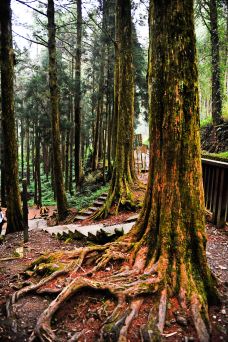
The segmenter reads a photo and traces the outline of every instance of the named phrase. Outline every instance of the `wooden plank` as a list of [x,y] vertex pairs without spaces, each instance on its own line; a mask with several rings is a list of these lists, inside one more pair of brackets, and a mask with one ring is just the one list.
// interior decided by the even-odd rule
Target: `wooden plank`
[[208,205],[209,201],[210,185],[211,177],[211,167],[208,167],[208,174],[206,188],[206,202],[205,200],[206,204],[205,205],[207,209],[209,209]]
[[211,212],[212,209],[213,197],[214,188],[215,180],[215,168],[213,167],[212,171],[212,175],[210,187],[210,195],[208,208]]
[[216,166],[215,173],[215,183],[214,187],[213,198],[212,214],[212,221],[215,225],[216,224],[216,220],[218,208],[218,194],[219,178],[219,173],[220,169],[217,167]]
[[222,224],[222,213],[224,198],[223,200],[224,180],[224,169],[221,169],[220,172],[219,192],[218,197],[218,209],[216,217],[216,224],[217,226],[221,226]]
[[217,220],[216,224],[218,227],[222,227],[225,225],[226,221],[226,210],[228,198],[228,170],[226,169],[222,169],[221,172],[220,187],[219,191],[218,206]]
[[209,159],[201,158],[202,164],[211,165],[223,168],[228,168],[228,164],[227,162],[223,162],[215,160]]

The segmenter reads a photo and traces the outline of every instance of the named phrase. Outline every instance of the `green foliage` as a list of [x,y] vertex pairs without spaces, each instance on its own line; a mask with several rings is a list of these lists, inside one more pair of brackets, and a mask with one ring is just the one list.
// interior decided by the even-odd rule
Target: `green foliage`
[[212,124],[212,117],[210,117],[212,116],[208,117],[204,119],[200,120],[200,125],[201,127],[205,127]]
[[[100,172],[95,172],[87,175],[85,179],[85,183],[83,189],[75,194],[71,194],[67,191],[67,200],[70,207],[74,207],[80,210],[89,206],[102,194],[108,191],[109,185],[102,186],[100,182],[102,176]],[[47,179],[45,174],[41,174],[42,192],[42,206],[56,206],[56,202],[54,199],[54,194],[53,192],[50,178]],[[33,196],[35,189],[34,181],[32,181],[28,188],[28,192]],[[29,206],[33,206],[34,202],[33,197],[28,202]],[[75,183],[73,183],[73,188],[76,188]]]
[[228,121],[228,99],[227,97],[227,101],[223,103],[222,115],[224,120],[227,121]]
[[68,202],[70,206],[73,206],[80,210],[87,207],[92,205],[95,200],[105,192],[107,192],[109,188],[109,185],[101,186],[100,188],[100,185],[97,185],[97,190],[95,185],[95,187],[88,186],[84,189],[83,193],[77,193],[76,196],[70,196],[69,193],[67,194],[68,198]]

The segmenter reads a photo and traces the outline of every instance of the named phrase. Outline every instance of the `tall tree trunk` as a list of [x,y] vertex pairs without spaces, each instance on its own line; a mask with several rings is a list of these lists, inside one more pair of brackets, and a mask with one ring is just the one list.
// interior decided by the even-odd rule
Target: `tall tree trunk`
[[[92,171],[95,171],[97,167],[98,157],[99,145],[101,134],[101,124],[103,107],[104,77],[105,55],[105,46],[102,41],[100,64],[99,75],[98,96],[97,106],[96,119],[95,131],[94,138],[93,146],[92,165]],[[107,5],[106,0],[104,0],[103,3],[103,11],[102,26],[102,30],[104,30],[105,30],[106,25]],[[103,31],[102,31],[101,36],[101,40],[103,37]]]
[[49,61],[49,83],[50,89],[51,111],[52,136],[52,140],[53,164],[53,168],[54,174],[56,195],[58,214],[60,220],[64,218],[67,213],[67,203],[65,191],[64,186],[62,168],[60,146],[60,124],[59,101],[59,91],[57,81],[57,68],[56,55],[55,32],[56,32],[55,23],[54,0],[48,0],[47,16],[48,18],[48,39]]
[[75,172],[76,188],[80,183],[81,163],[80,158],[81,136],[81,110],[80,106],[81,98],[81,53],[82,31],[82,0],[77,0],[77,36],[76,45],[75,68]]
[[27,184],[30,185],[30,135],[29,128],[29,124],[27,121],[26,132],[26,170]]
[[39,125],[37,125],[36,132],[35,151],[35,186],[36,192],[35,190],[36,196],[36,201],[35,203],[39,209],[42,205],[42,194],[41,185],[40,166],[40,132]]
[[49,147],[44,140],[42,144],[43,156],[43,166],[44,172],[46,176],[46,180],[48,180],[50,169],[50,162],[49,151]]
[[32,177],[34,181],[35,178],[35,162],[34,164],[35,158],[35,122],[33,122],[32,138]]
[[210,20],[210,31],[211,43],[212,65],[212,116],[213,124],[216,125],[220,124],[222,121],[222,100],[221,95],[220,72],[220,68],[219,45],[220,47],[219,40],[218,30],[217,11],[217,0],[210,0],[209,4]]
[[6,207],[6,203],[5,186],[5,167],[4,163],[5,163],[4,151],[4,147],[2,127],[2,114],[1,112],[0,121],[0,163],[1,181],[1,192],[0,196],[1,200],[1,205],[2,207]]
[[2,102],[2,122],[4,142],[4,152],[7,157],[7,162],[5,162],[5,178],[7,201],[7,233],[11,233],[23,230],[23,224],[18,175],[17,145],[14,108],[14,89],[13,85],[14,73],[14,54],[12,44],[11,15],[10,0],[3,0],[1,3],[0,19],[1,27],[1,80]]
[[133,199],[131,189],[130,189],[136,179],[135,173],[132,165],[133,161],[132,157],[133,143],[133,128],[134,106],[134,80],[132,62],[132,42],[131,29],[132,25],[131,16],[131,4],[130,0],[125,0],[123,1],[117,0],[116,19],[116,27],[118,40],[116,43],[116,59],[115,82],[115,116],[118,117],[117,124],[117,132],[116,153],[114,166],[111,184],[108,196],[104,206],[94,217],[100,217],[107,216],[111,207],[114,202],[118,203],[118,206],[124,206],[127,208],[131,208],[135,206]]
[[21,119],[21,179],[25,178],[24,177],[24,130],[23,119]]
[[[210,270],[207,264],[205,247],[206,243],[204,200],[202,180],[199,120],[198,77],[196,62],[196,54],[194,28],[193,0],[152,0],[150,7],[150,17],[149,22],[150,28],[148,81],[149,85],[150,151],[150,162],[148,184],[143,208],[137,223],[131,232],[135,237],[139,247],[145,250],[137,255],[141,260],[145,260],[148,270],[156,266],[156,271],[160,280],[163,280],[160,295],[178,298],[179,305],[184,310],[190,305],[193,318],[200,341],[206,342],[210,339],[208,331],[208,301],[212,302],[217,296]],[[163,330],[164,322],[159,330]]]
[[[65,186],[66,192],[69,188],[69,154],[70,136],[70,127],[67,127],[66,136],[66,142],[65,159]],[[71,117],[70,113],[71,109],[71,100],[69,100],[68,116],[68,120],[70,123],[70,117]]]

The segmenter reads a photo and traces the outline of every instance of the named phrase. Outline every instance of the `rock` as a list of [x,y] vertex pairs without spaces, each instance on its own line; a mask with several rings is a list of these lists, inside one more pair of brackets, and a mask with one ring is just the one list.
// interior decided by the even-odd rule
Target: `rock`
[[177,323],[182,326],[187,326],[187,321],[185,317],[183,316],[178,315],[176,318]]
[[174,318],[170,320],[171,325],[172,324],[176,323],[176,319]]
[[226,315],[226,310],[224,309],[222,309],[221,312],[223,315]]
[[176,316],[180,314],[181,313],[177,310],[178,311],[174,311],[173,314]]
[[222,270],[227,270],[227,267],[220,265],[219,264],[219,268]]

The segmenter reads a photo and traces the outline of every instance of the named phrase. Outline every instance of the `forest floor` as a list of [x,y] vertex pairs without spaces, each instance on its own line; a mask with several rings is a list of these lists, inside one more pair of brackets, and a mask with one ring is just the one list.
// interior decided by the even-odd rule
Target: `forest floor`
[[[24,272],[35,259],[44,253],[60,250],[69,250],[87,245],[87,240],[74,241],[67,243],[58,239],[43,231],[33,230],[29,232],[29,242],[23,245],[23,234],[19,233],[7,235],[4,242],[0,247],[0,342],[13,341],[18,342],[27,341],[34,327],[39,316],[47,307],[54,298],[54,296],[46,295],[30,294],[20,299],[16,306],[16,324],[12,325],[12,321],[6,317],[6,299],[18,289],[29,284],[30,279],[24,278]],[[79,294],[66,303],[57,313],[53,322],[53,329],[58,329],[58,342],[64,342],[68,341],[77,331],[84,333],[74,341],[87,342],[98,341],[98,334],[106,317],[114,310],[115,303],[112,297],[102,292],[95,293],[90,290],[84,290]],[[213,273],[216,275],[223,304],[219,307],[212,307],[210,310],[210,317],[212,325],[212,342],[227,341],[228,320],[228,226],[224,229],[218,229],[210,223],[206,224],[208,240],[207,247],[207,253],[208,261]],[[164,341],[171,342],[179,342],[198,341],[193,327],[192,322],[187,321],[187,325],[183,325],[175,319],[175,303],[173,303],[172,311],[166,322],[164,333]],[[129,342],[135,342],[141,341],[136,328],[145,322],[148,314],[149,300],[148,303],[141,308],[137,318],[134,321],[134,325],[130,331]],[[122,213],[116,217],[112,216],[104,222],[107,224],[122,223],[130,213]],[[23,257],[16,258],[15,250],[23,246],[24,250]],[[105,271],[110,273],[116,264],[111,264]],[[34,217],[34,211],[30,214],[30,218]],[[10,260],[3,260],[1,259],[14,257]]]

